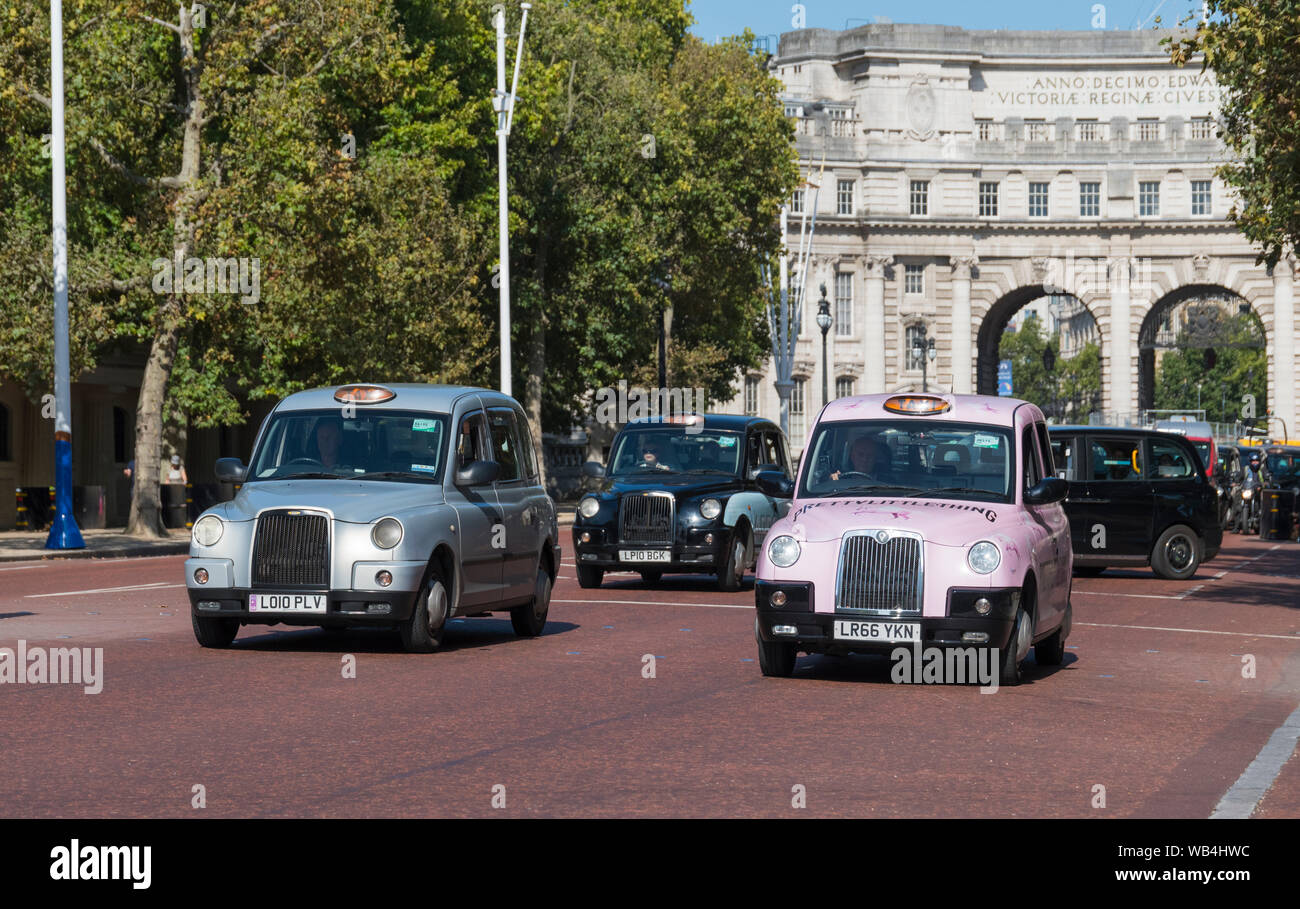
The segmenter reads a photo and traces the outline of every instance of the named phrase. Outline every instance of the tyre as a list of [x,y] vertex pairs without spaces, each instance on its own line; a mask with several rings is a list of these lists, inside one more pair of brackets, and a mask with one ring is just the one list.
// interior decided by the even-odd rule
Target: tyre
[[1068,603],[1061,625],[1051,636],[1041,641],[1034,646],[1034,653],[1037,664],[1041,666],[1058,666],[1062,664],[1065,652],[1065,642],[1070,632],[1072,623],[1072,606]]
[[1158,539],[1151,553],[1151,565],[1155,574],[1161,578],[1173,580],[1184,580],[1193,576],[1200,564],[1202,552],[1200,539],[1195,531],[1185,525],[1174,525],[1163,532]]
[[1032,621],[1029,614],[1022,605],[1018,611],[1007,644],[1001,649],[1000,660],[999,685],[1003,687],[1011,687],[1020,684],[1023,677],[1022,664],[1028,654],[1032,640]]
[[410,616],[399,628],[403,647],[408,652],[431,652],[441,645],[450,609],[450,597],[439,568],[431,568]]
[[1087,565],[1083,566],[1076,565],[1073,570],[1074,575],[1085,577],[1095,577],[1099,576],[1106,570],[1108,566]]
[[748,553],[748,535],[743,527],[736,530],[729,543],[727,559],[723,567],[718,571],[718,585],[720,590],[726,592],[733,592],[740,589],[745,571]]
[[592,589],[599,588],[603,580],[604,572],[602,569],[579,565],[577,568],[577,576],[580,587],[586,589]]
[[239,631],[239,621],[235,618],[213,618],[201,617],[192,614],[192,624],[195,637],[198,643],[204,648],[228,648]]
[[756,618],[755,629],[755,636],[758,647],[760,669],[764,677],[792,677],[797,659],[797,651],[793,643],[775,641],[769,642],[762,639],[758,631],[758,621]]
[[536,637],[542,634],[547,618],[552,587],[551,579],[547,571],[539,564],[535,586],[534,597],[530,603],[512,609],[510,613],[512,625],[516,634],[521,637]]
[[650,585],[656,584],[661,580],[663,572],[652,570],[650,571],[641,571],[640,573],[643,583]]

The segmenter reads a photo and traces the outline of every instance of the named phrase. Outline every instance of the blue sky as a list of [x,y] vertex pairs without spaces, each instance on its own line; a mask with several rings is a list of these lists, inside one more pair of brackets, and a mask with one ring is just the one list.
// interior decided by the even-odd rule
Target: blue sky
[[[1107,30],[1152,26],[1154,15],[1160,15],[1165,25],[1175,24],[1189,11],[1201,7],[1195,0],[983,0],[889,0],[870,2],[859,0],[803,0],[806,27],[838,30],[863,25],[882,17],[894,22],[942,24],[984,29],[1053,29],[1086,30],[1094,27],[1094,6],[1103,5]],[[792,30],[794,0],[693,0],[690,7],[697,23],[692,31],[706,41],[750,28],[758,35],[775,35]]]

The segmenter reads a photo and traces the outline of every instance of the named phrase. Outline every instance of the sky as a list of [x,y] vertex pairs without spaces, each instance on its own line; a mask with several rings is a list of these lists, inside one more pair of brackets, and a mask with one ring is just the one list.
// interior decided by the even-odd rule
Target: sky
[[[1165,26],[1173,25],[1201,4],[1195,0],[981,0],[874,0],[801,0],[805,27],[838,30],[868,24],[880,18],[892,22],[954,25],[971,29],[1086,30],[1098,27],[1103,19],[1106,30],[1152,27],[1158,14]],[[738,33],[748,26],[757,35],[777,35],[795,29],[795,0],[692,0],[689,7],[697,22],[692,31],[708,43],[718,37]]]

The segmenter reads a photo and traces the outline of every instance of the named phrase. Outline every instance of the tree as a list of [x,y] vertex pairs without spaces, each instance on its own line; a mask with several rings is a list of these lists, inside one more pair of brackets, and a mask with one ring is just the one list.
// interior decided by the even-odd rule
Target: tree
[[1060,339],[1058,334],[1049,334],[1035,313],[1030,312],[1022,322],[1017,331],[1004,331],[999,344],[999,358],[1012,361],[1013,396],[1037,404],[1045,415],[1059,422],[1068,420],[1084,422],[1100,402],[1101,388],[1100,350],[1095,342],[1084,346],[1070,358],[1056,357],[1050,372],[1044,362],[1044,354],[1049,348],[1059,352]]
[[1192,32],[1164,39],[1175,65],[1186,66],[1199,54],[1202,71],[1213,71],[1220,87],[1219,134],[1233,158],[1219,168],[1219,175],[1241,197],[1231,216],[1243,233],[1261,248],[1260,260],[1274,266],[1285,248],[1300,246],[1300,102],[1295,86],[1300,85],[1300,34],[1296,33],[1300,14],[1300,0],[1206,0],[1207,17]]

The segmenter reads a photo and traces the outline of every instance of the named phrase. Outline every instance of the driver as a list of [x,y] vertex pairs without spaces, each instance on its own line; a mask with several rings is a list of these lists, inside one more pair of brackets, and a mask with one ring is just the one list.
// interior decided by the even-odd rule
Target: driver
[[879,479],[879,474],[883,473],[884,465],[880,463],[877,441],[870,435],[861,435],[854,440],[849,449],[848,456],[849,463],[843,469],[831,472],[831,480],[852,477],[863,477],[869,479]]
[[323,466],[331,468],[338,466],[342,440],[343,428],[342,420],[336,417],[324,417],[317,422],[314,431],[315,442],[318,454],[318,459]]
[[641,454],[636,468],[666,470],[671,469],[661,461],[659,444],[649,437],[641,441]]

